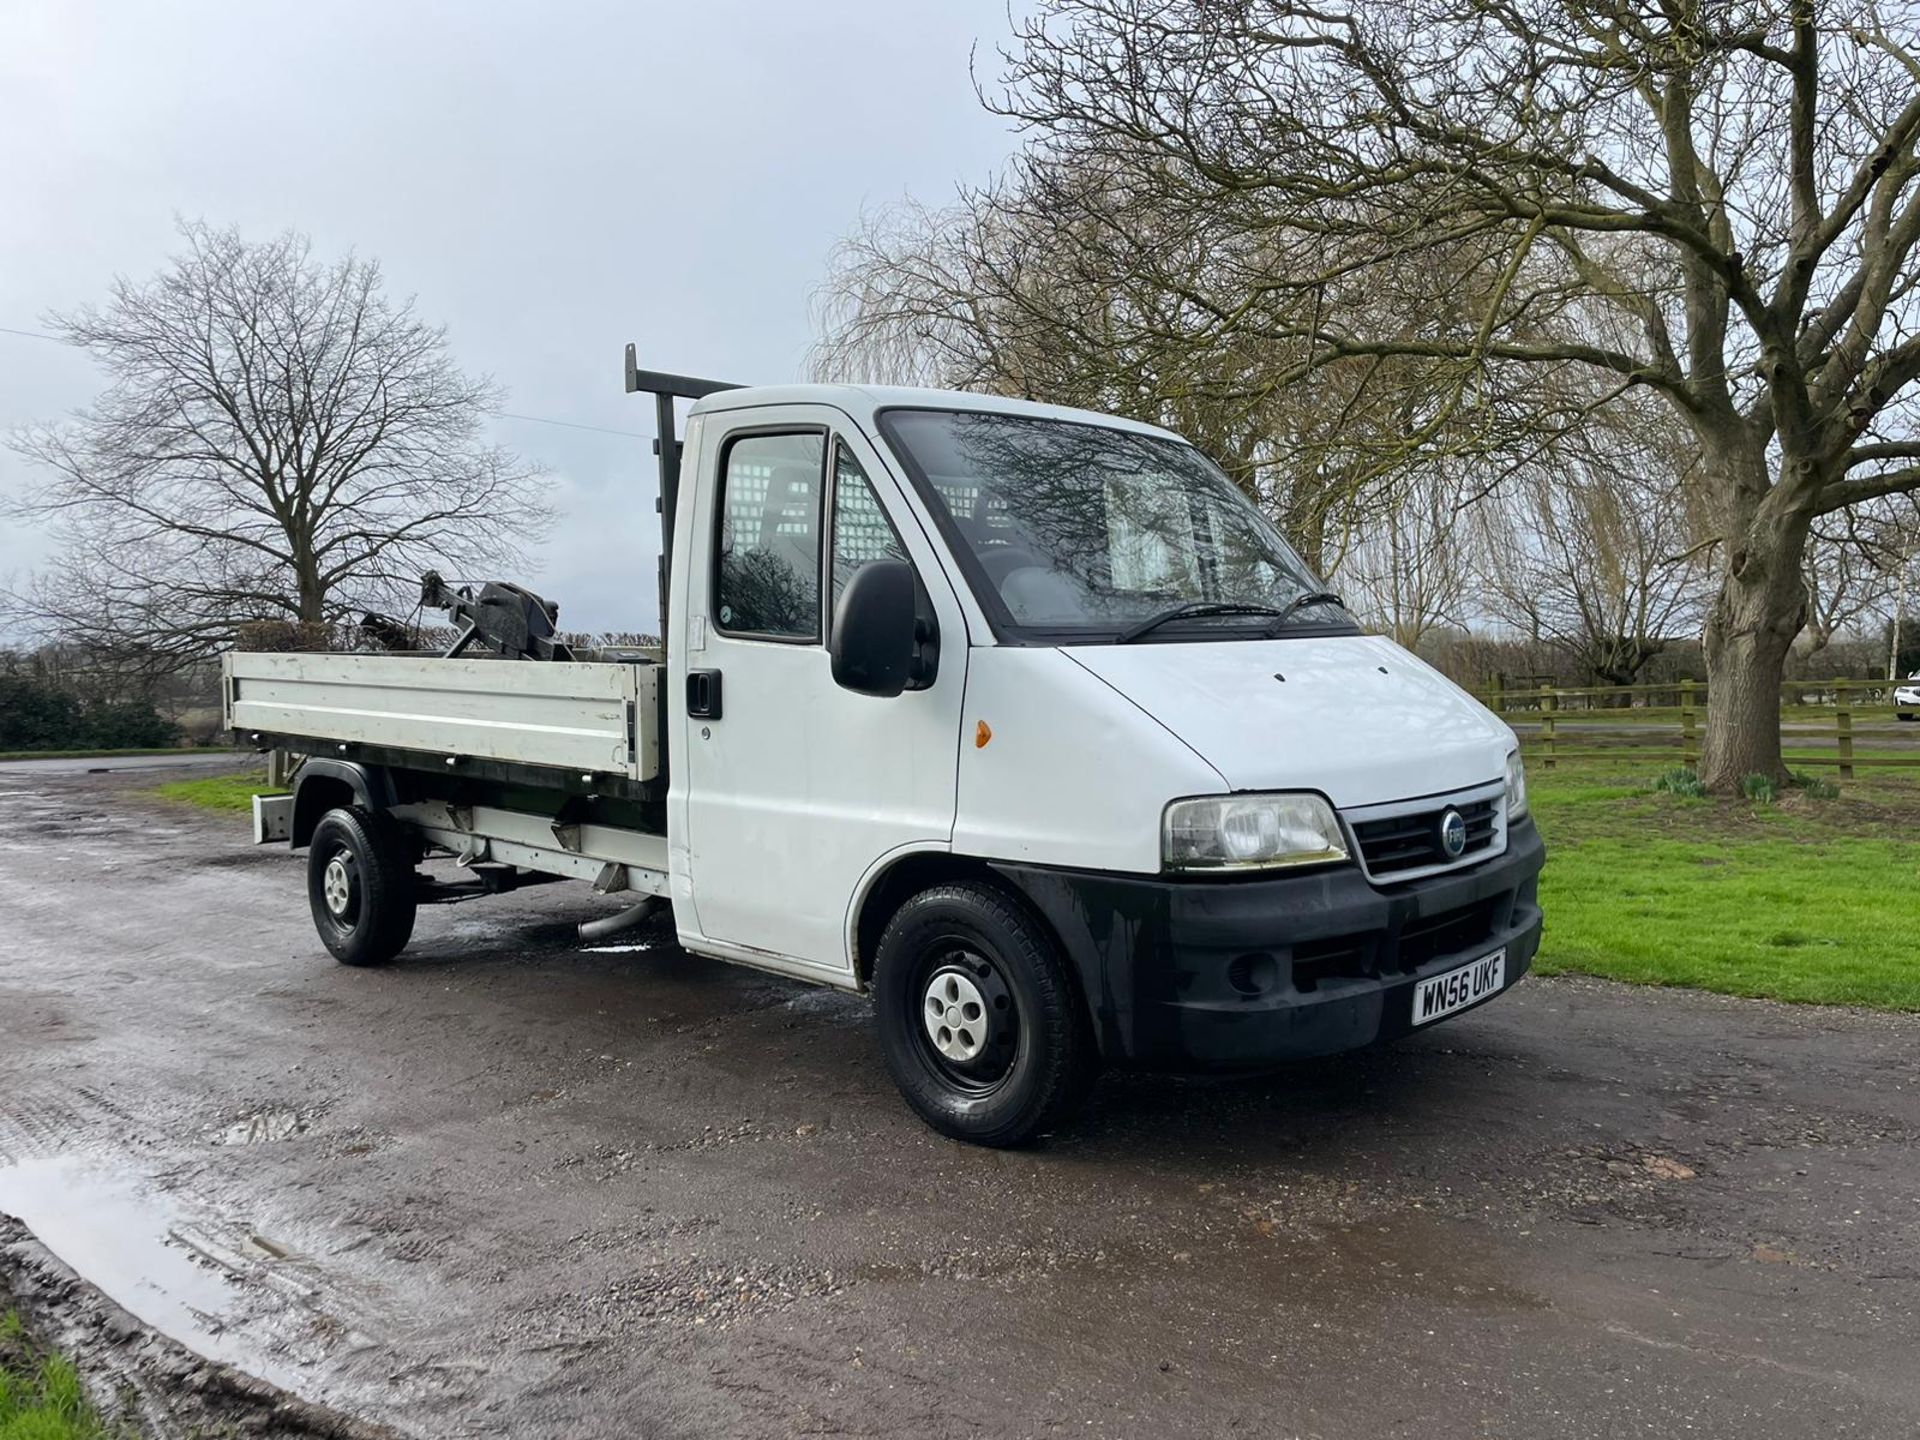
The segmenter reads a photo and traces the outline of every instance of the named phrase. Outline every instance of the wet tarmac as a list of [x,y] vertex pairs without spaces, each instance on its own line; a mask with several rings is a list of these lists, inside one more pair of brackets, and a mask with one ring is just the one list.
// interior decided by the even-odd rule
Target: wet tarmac
[[171,769],[230,768],[237,762],[233,752],[222,750],[188,750],[161,754],[133,755],[73,756],[0,760],[0,774],[17,778],[39,775],[62,774],[98,774]]
[[570,885],[422,912],[414,946],[390,969],[338,967],[312,937],[297,857],[246,845],[245,825],[134,799],[149,777],[0,772],[0,1207],[129,1311],[199,1351],[348,1412],[421,1435],[790,1436],[1913,1436],[1920,1414],[1920,1020],[1533,978],[1497,1003],[1391,1049],[1248,1081],[1109,1076],[1084,1120],[1030,1151],[987,1152],[940,1140],[910,1115],[886,1081],[862,1001],[687,958],[658,930],[581,948],[571,922],[613,907]]

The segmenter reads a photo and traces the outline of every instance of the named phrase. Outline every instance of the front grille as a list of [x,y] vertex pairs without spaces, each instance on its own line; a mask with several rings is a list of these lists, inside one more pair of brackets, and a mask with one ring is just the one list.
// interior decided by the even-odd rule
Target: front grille
[[1322,979],[1349,978],[1371,978],[1375,973],[1376,938],[1364,934],[1335,937],[1323,940],[1299,943],[1292,947],[1291,969],[1295,990],[1303,992],[1314,992]]
[[1313,993],[1325,980],[1366,979],[1411,973],[1444,956],[1464,956],[1488,942],[1502,922],[1503,909],[1511,900],[1511,892],[1406,922],[1399,931],[1350,934],[1296,944],[1291,949],[1291,974],[1296,992]]
[[[1492,847],[1496,836],[1497,803],[1494,797],[1455,804],[1438,803],[1429,809],[1379,819],[1358,821],[1352,827],[1368,872],[1377,878],[1430,867],[1461,864]],[[1458,810],[1466,824],[1466,846],[1459,858],[1447,856],[1440,843],[1440,820],[1448,809]]]
[[1404,971],[1416,970],[1442,955],[1457,954],[1488,940],[1493,932],[1500,899],[1494,899],[1406,923],[1400,931],[1396,957],[1399,968]]

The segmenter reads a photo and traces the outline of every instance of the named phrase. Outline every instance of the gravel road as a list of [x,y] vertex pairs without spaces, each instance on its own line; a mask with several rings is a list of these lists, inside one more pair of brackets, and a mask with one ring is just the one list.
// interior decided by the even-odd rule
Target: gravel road
[[311,933],[298,858],[245,844],[245,825],[140,799],[153,777],[0,771],[0,1208],[121,1305],[196,1351],[353,1415],[424,1436],[923,1436],[1913,1436],[1920,1422],[1920,1020],[1532,978],[1496,1004],[1385,1051],[1239,1081],[1110,1076],[1082,1122],[1023,1153],[980,1151],[938,1139],[909,1114],[886,1081],[862,1001],[688,958],[657,930],[582,949],[570,924],[611,906],[570,885],[422,913],[414,947],[391,969],[360,973],[332,963]]

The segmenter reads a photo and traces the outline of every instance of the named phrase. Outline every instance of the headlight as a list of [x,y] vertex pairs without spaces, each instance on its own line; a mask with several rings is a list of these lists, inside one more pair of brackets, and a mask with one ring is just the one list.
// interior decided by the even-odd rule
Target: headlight
[[1176,800],[1166,808],[1163,832],[1163,858],[1168,869],[1258,869],[1317,864],[1348,859],[1349,852],[1335,814],[1325,798],[1309,793],[1237,794]]
[[1515,750],[1506,756],[1506,803],[1509,822],[1525,817],[1528,812],[1528,798],[1524,766],[1519,751]]

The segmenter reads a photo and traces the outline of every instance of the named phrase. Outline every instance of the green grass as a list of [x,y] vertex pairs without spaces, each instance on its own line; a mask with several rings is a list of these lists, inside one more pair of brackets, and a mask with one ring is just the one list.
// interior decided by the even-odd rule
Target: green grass
[[16,1312],[7,1312],[0,1320],[0,1440],[103,1440],[121,1432],[110,1428],[92,1404],[75,1367],[63,1357],[39,1354],[28,1339]]
[[1836,781],[1802,772],[1794,774],[1793,781],[1810,799],[1827,800],[1839,798],[1840,788]]
[[1656,790],[1658,771],[1607,762],[1532,773],[1533,807],[1550,851],[1541,893],[1547,928],[1538,967],[1542,973],[1578,972],[1631,981],[1785,1000],[1920,1011],[1920,958],[1909,936],[1920,867],[1920,779],[1881,771],[1854,784],[1783,790],[1776,798],[1717,798]]
[[1656,792],[1662,792],[1685,798],[1705,798],[1706,792],[1696,772],[1687,766],[1668,768],[1654,779],[1652,787]]
[[269,789],[260,773],[249,772],[244,774],[203,777],[169,782],[155,787],[151,793],[164,799],[222,812],[251,812],[251,797],[257,793],[278,793]]

